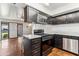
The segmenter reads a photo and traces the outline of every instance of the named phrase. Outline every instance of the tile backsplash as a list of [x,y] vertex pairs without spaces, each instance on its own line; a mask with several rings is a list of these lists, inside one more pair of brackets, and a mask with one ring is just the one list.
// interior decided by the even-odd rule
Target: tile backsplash
[[66,35],[79,36],[79,23],[75,23],[71,24],[67,24],[55,25],[45,25],[37,24],[33,24],[33,30],[36,29],[44,29],[45,34],[46,33],[53,34],[62,34]]

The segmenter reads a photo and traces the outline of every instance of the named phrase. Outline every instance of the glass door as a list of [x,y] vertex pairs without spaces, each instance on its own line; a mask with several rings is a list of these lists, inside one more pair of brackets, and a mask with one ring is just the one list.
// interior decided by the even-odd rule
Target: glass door
[[18,24],[17,27],[17,36],[20,37],[23,35],[23,25],[22,24]]
[[3,23],[2,21],[1,26],[1,36],[2,40],[10,38],[9,37],[9,24],[7,23]]

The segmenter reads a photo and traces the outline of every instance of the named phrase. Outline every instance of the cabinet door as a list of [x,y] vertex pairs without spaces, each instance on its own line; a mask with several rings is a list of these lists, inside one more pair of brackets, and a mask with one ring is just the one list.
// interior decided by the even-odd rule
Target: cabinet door
[[55,47],[60,48],[62,48],[62,36],[58,35],[56,35],[55,38]]
[[79,23],[79,12],[75,12],[77,13],[74,13],[74,23]]
[[52,25],[56,24],[56,18],[48,17],[47,22],[49,24],[54,24]]
[[66,15],[64,15],[62,16],[56,17],[57,22],[55,23],[60,24],[66,24]]
[[48,24],[55,24],[53,25],[62,24],[66,24],[66,15],[62,16],[51,18],[53,17],[49,18],[48,19]]
[[28,9],[27,20],[27,22],[36,22],[37,21],[37,17],[38,11],[30,7]]
[[25,22],[30,22],[28,23],[36,22],[37,18],[38,11],[33,8],[29,7],[26,7],[24,10],[24,14]]
[[47,24],[48,16],[50,15],[47,15],[47,14],[40,11],[39,11],[37,15],[37,21],[35,21],[39,24]]
[[68,14],[67,17],[67,23],[75,23],[76,19],[74,18],[76,18],[76,14],[74,13],[70,14]]
[[37,23],[42,24],[47,24],[47,16],[42,13],[39,12],[39,13],[37,17]]

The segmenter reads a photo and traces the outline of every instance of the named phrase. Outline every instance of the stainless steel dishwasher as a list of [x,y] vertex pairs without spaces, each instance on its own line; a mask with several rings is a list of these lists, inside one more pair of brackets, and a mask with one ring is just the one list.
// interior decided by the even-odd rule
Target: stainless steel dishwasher
[[63,38],[63,49],[64,49],[71,52],[78,54],[78,40],[74,39],[67,38]]

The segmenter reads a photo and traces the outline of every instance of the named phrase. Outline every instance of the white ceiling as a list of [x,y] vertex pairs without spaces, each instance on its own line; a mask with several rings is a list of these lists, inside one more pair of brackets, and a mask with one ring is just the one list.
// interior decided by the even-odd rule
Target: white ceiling
[[66,13],[71,12],[77,10],[79,10],[79,3],[48,3],[50,4],[46,3],[31,3],[27,4],[43,12],[53,16],[59,15],[63,13]]
[[46,3],[41,3],[41,4],[50,10],[52,10],[52,11],[58,8],[64,7],[65,6],[69,4],[70,3],[52,3],[44,4]]
[[[15,3],[15,6],[19,8],[23,8],[27,5],[29,5],[41,11],[50,15],[54,16],[64,13],[70,12],[74,10],[79,10],[79,3],[46,3],[48,4],[44,3],[26,3],[28,4],[22,3]],[[11,4],[12,4],[12,3],[11,2]]]
[[[26,5],[25,3],[13,3],[13,5],[15,5],[16,7],[18,7],[18,8],[24,8]],[[12,3],[11,3],[12,4]]]

